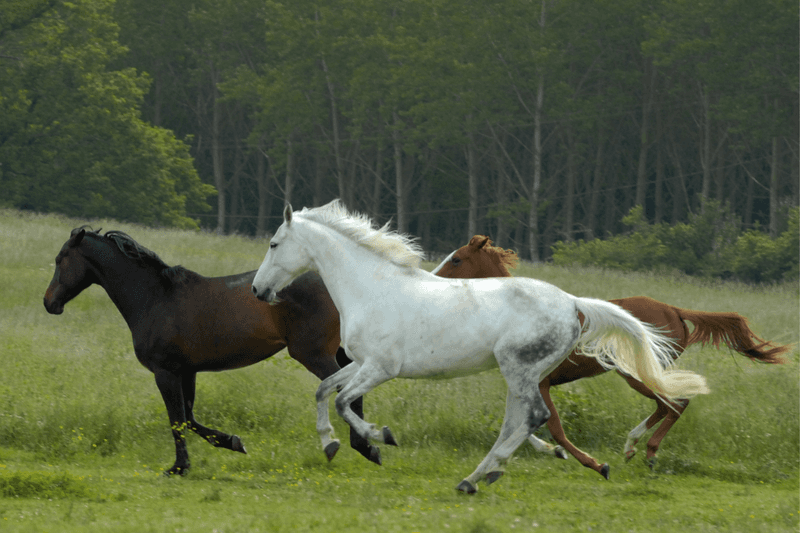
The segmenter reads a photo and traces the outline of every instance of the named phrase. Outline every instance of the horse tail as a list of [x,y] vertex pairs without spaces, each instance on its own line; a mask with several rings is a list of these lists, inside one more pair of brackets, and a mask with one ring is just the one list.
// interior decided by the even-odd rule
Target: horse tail
[[772,364],[783,364],[787,361],[783,355],[791,350],[791,346],[776,345],[757,336],[749,327],[747,318],[733,312],[705,312],[673,307],[680,319],[690,321],[695,327],[693,331],[687,340],[687,345],[698,343],[706,344],[710,343],[719,349],[720,342],[754,361]]
[[660,333],[656,328],[640,321],[619,306],[606,301],[587,298],[576,298],[576,309],[585,316],[582,334],[577,342],[576,350],[583,355],[594,358],[607,369],[615,368],[639,380],[657,394],[667,399],[689,398],[699,394],[706,394],[710,392],[704,377],[693,372],[672,368],[675,349],[673,341]]

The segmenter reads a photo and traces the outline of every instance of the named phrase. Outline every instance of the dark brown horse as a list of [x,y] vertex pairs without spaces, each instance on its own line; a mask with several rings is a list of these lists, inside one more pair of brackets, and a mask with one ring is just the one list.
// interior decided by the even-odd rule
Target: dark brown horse
[[[196,372],[225,370],[248,366],[268,358],[283,349],[320,379],[330,376],[349,362],[340,346],[339,315],[319,276],[314,273],[305,274],[279,294],[282,303],[271,306],[253,297],[250,287],[256,271],[223,277],[205,277],[180,266],[168,266],[155,254],[122,232],[111,231],[103,235],[83,228],[74,229],[56,257],[54,276],[44,296],[44,306],[50,314],[61,314],[66,304],[95,282],[103,287],[124,318],[132,333],[134,348],[138,360],[153,373],[167,409],[176,448],[176,461],[166,474],[185,474],[190,465],[184,434],[187,427],[215,446],[246,453],[240,438],[202,425],[194,418]],[[373,462],[381,464],[380,451],[355,432],[351,432],[351,446]],[[362,416],[362,401],[360,397],[355,407],[358,415]]]
[[[719,348],[720,342],[754,361],[775,364],[785,363],[783,356],[792,347],[776,345],[761,338],[751,331],[745,317],[733,312],[707,312],[690,310],[672,306],[644,296],[609,300],[623,308],[642,321],[652,324],[674,339],[677,357],[690,345],[697,343],[710,343]],[[500,277],[511,276],[508,269],[517,266],[518,258],[514,252],[493,246],[488,236],[475,235],[471,241],[448,256],[434,272],[439,276],[453,278]],[[558,415],[549,393],[550,387],[601,374],[607,371],[595,360],[574,352],[540,382],[540,390],[551,413],[547,426],[556,442],[576,458],[581,464],[598,472],[608,479],[609,465],[599,463],[592,457],[574,446],[565,435]],[[647,460],[652,469],[661,442],[689,404],[688,400],[667,402],[639,381],[619,373],[633,389],[656,402],[656,410],[629,434],[625,447],[626,460],[630,460],[636,453],[634,446],[645,433],[660,421],[664,420],[647,443]],[[550,452],[558,457],[566,458],[561,448],[547,445]],[[685,321],[691,322],[695,327],[691,333]],[[535,446],[542,441],[531,439]]]

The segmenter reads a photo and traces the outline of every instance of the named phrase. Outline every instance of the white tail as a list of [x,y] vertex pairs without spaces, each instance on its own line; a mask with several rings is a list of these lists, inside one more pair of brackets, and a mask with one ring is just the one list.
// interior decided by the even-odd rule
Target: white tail
[[710,391],[703,376],[690,371],[672,368],[674,350],[672,341],[652,326],[642,322],[617,305],[605,301],[588,298],[576,298],[576,307],[585,317],[582,334],[577,343],[576,350],[583,355],[597,359],[605,368],[615,368],[639,380],[656,393],[668,399],[690,398],[699,394],[708,394]]

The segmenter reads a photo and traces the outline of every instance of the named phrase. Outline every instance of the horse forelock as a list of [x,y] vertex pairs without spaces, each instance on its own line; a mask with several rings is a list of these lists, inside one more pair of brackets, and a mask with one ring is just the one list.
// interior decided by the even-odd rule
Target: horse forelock
[[380,228],[376,227],[374,223],[366,214],[349,212],[345,206],[337,199],[323,206],[315,208],[306,208],[294,214],[301,217],[316,222],[336,231],[360,245],[365,247],[399,266],[418,267],[424,256],[424,252],[414,238],[390,229],[388,222]]

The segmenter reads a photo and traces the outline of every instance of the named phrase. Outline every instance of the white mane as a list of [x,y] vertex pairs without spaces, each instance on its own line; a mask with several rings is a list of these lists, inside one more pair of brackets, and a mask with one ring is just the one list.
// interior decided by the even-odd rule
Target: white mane
[[424,253],[413,237],[396,232],[389,229],[389,223],[380,228],[375,227],[372,220],[366,215],[361,213],[350,213],[340,200],[336,199],[325,205],[315,208],[305,208],[293,214],[308,220],[312,220],[336,231],[399,266],[414,267],[419,267],[421,261],[424,257]]

